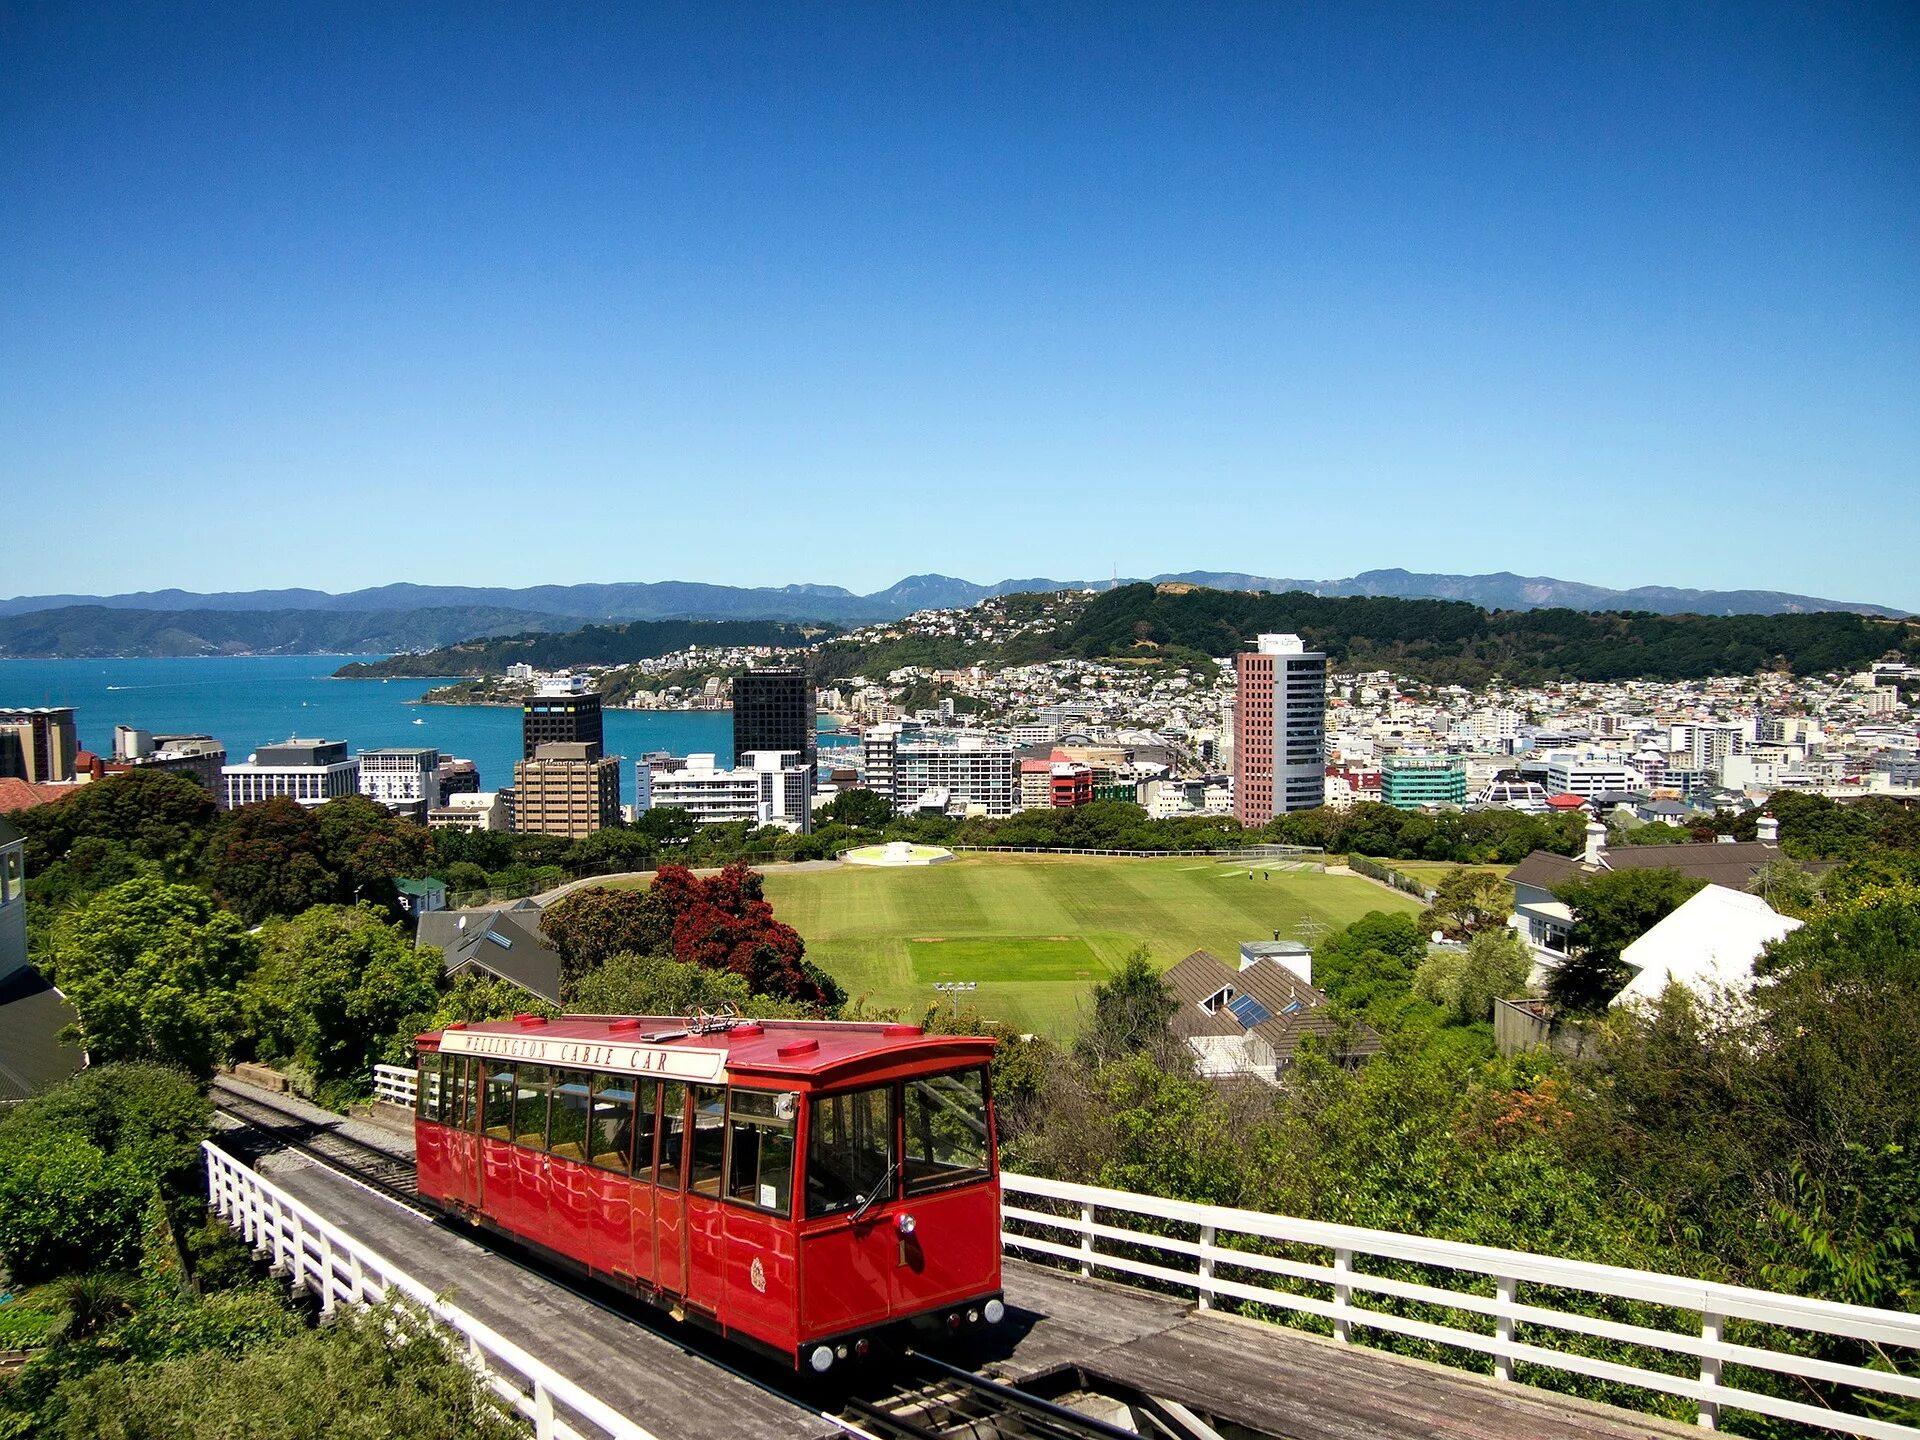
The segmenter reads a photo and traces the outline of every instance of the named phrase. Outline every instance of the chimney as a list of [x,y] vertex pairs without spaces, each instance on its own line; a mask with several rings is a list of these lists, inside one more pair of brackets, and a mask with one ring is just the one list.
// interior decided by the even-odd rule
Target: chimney
[[1605,825],[1595,819],[1589,821],[1585,828],[1585,846],[1582,862],[1588,868],[1600,868],[1603,862],[1608,831]]
[[1764,844],[1778,844],[1779,823],[1776,817],[1764,814],[1757,819],[1757,839]]

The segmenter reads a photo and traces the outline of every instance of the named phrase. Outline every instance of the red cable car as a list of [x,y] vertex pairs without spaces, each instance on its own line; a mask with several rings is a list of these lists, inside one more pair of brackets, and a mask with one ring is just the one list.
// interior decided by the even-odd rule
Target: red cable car
[[1002,1320],[1000,1202],[987,1038],[925,1035],[919,1026],[824,1021],[571,1017],[550,1021],[530,1015],[420,1035],[416,1137],[419,1194],[451,1214],[497,1230],[725,1335],[820,1373],[866,1351],[875,1332],[903,1323],[949,1331]]

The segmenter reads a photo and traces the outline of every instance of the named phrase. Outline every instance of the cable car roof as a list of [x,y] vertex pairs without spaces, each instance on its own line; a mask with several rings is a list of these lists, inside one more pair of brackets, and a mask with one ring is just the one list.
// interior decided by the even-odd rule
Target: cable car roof
[[528,1063],[642,1074],[698,1083],[720,1083],[733,1075],[820,1081],[848,1072],[936,1062],[954,1065],[987,1063],[996,1041],[986,1036],[927,1035],[921,1026],[873,1022],[726,1019],[666,1017],[563,1016],[552,1020],[528,1014],[509,1020],[453,1026],[417,1037],[420,1051],[472,1055]]

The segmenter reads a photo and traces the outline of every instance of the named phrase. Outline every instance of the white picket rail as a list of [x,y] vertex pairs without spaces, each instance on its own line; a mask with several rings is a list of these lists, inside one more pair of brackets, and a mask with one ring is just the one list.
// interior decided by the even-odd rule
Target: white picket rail
[[[1920,1376],[1833,1362],[1726,1339],[1730,1320],[1865,1342],[1910,1372],[1920,1367],[1920,1315],[1799,1297],[1738,1286],[1502,1249],[1155,1197],[1003,1172],[1003,1246],[1009,1251],[1071,1264],[1082,1273],[1151,1281],[1192,1293],[1203,1310],[1223,1300],[1253,1303],[1325,1320],[1336,1340],[1364,1344],[1364,1330],[1388,1332],[1489,1356],[1495,1380],[1511,1381],[1522,1362],[1694,1401],[1700,1426],[1714,1430],[1724,1409],[1738,1409],[1874,1440],[1920,1440],[1920,1428],[1815,1403],[1760,1394],[1724,1383],[1724,1368],[1735,1365],[1920,1402]],[[1518,1335],[1522,1326],[1629,1344],[1698,1363],[1697,1374],[1674,1374],[1555,1348]],[[1657,1305],[1699,1316],[1698,1332],[1669,1330],[1579,1313],[1567,1307],[1569,1294]],[[1486,1320],[1483,1330],[1398,1314],[1357,1302],[1360,1295],[1426,1303]],[[1449,1271],[1469,1290],[1371,1274],[1355,1265],[1356,1256]],[[375,1081],[382,1096],[412,1108],[416,1074],[402,1067],[380,1066]],[[1192,1236],[1155,1234],[1138,1227],[1142,1220],[1190,1228]],[[1325,1257],[1259,1253],[1260,1246],[1307,1246]],[[1018,1203],[1025,1198],[1060,1204],[1064,1213],[1049,1213]],[[1253,1281],[1268,1276],[1296,1283],[1297,1291]],[[1545,1287],[1550,1293],[1521,1296],[1521,1286]]]
[[417,1085],[416,1071],[412,1068],[378,1064],[373,1069],[373,1082],[376,1099],[412,1110],[416,1107]]
[[537,1440],[590,1440],[555,1412],[561,1406],[611,1440],[658,1440],[650,1432],[456,1306],[447,1303],[384,1256],[326,1220],[259,1173],[210,1143],[203,1144],[210,1202],[217,1213],[289,1278],[294,1288],[313,1291],[325,1316],[341,1304],[374,1305],[394,1296],[403,1297],[459,1337],[466,1359],[503,1403],[532,1423]]
[[[1715,1429],[1722,1410],[1738,1409],[1877,1440],[1920,1440],[1920,1429],[1815,1403],[1755,1393],[1723,1383],[1723,1368],[1736,1365],[1920,1402],[1920,1376],[1831,1362],[1725,1339],[1728,1321],[1745,1321],[1913,1352],[1920,1344],[1920,1315],[1810,1299],[1736,1286],[1487,1247],[1166,1199],[1008,1173],[1002,1175],[1004,1247],[1076,1266],[1083,1275],[1104,1272],[1191,1290],[1203,1309],[1223,1299],[1276,1307],[1328,1321],[1335,1340],[1354,1341],[1363,1328],[1389,1332],[1488,1355],[1495,1379],[1512,1380],[1517,1362],[1541,1366],[1695,1401],[1700,1426]],[[1516,1338],[1520,1325],[1614,1341],[1698,1361],[1698,1376],[1666,1373]],[[1697,1334],[1584,1315],[1564,1307],[1566,1292],[1652,1304],[1699,1315]],[[1362,1294],[1424,1303],[1486,1318],[1482,1330],[1396,1314],[1359,1303]],[[1474,1288],[1457,1289],[1365,1272],[1356,1256],[1450,1271]],[[1191,1229],[1191,1238],[1151,1234],[1127,1222],[1145,1219]],[[1324,1256],[1276,1255],[1274,1242],[1324,1252]],[[1018,1202],[1030,1198],[1060,1204],[1066,1213],[1047,1213]],[[1292,1291],[1250,1281],[1269,1276],[1304,1284]],[[1552,1293],[1520,1298],[1522,1286],[1550,1287]],[[1898,1355],[1910,1371],[1920,1354]]]

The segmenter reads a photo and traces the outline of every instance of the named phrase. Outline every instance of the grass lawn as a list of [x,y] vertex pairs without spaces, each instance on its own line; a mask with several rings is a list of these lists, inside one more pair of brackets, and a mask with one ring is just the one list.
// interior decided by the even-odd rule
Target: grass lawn
[[764,887],[777,915],[806,938],[808,956],[868,1003],[918,1013],[937,997],[930,986],[944,980],[977,981],[980,989],[970,997],[984,1016],[1062,1038],[1076,1032],[1085,992],[1137,945],[1146,944],[1164,969],[1199,947],[1211,950],[1232,964],[1241,940],[1300,937],[1303,918],[1327,929],[1342,927],[1371,910],[1417,911],[1416,902],[1362,879],[1280,869],[1248,881],[1246,867],[1217,864],[1203,857],[1145,860],[1034,856],[969,856],[937,866],[885,869],[850,867],[813,871],[766,870]]

